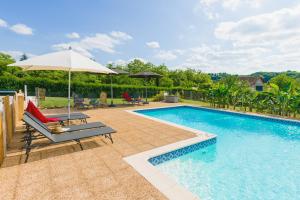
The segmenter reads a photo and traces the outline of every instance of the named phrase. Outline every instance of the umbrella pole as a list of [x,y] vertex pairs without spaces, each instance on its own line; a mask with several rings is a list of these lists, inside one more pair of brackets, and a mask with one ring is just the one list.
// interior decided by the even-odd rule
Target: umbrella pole
[[146,92],[145,91],[146,95],[145,93],[146,98],[146,102],[143,103],[145,104],[149,104],[147,98],[148,97],[147,92],[147,78],[145,81],[145,86],[146,86],[145,90]]
[[146,102],[148,102],[147,97],[147,85],[146,88]]
[[71,92],[71,71],[69,68],[69,76],[68,74],[69,78],[68,93],[68,121],[70,118],[70,114],[71,110],[70,112],[70,107],[71,101],[70,103],[71,99],[70,98],[71,94],[70,96]]
[[112,107],[116,107],[115,106],[113,102],[113,92],[112,79],[112,74],[110,74],[111,88],[111,104],[108,106]]

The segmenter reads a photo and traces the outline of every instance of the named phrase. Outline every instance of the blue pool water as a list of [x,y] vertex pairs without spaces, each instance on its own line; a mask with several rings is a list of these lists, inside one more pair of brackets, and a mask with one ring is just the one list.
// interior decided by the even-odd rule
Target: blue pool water
[[217,141],[216,143],[154,166],[174,179],[180,184],[204,200],[211,199],[217,200],[221,199],[228,200],[274,200],[289,200],[300,199],[300,123],[288,123],[278,120],[272,120],[244,115],[233,114],[186,106],[169,108],[142,110],[136,112],[145,115],[217,135]]

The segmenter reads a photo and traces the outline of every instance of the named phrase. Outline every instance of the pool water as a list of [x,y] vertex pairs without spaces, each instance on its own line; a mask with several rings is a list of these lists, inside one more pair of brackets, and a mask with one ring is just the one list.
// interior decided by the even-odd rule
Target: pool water
[[135,111],[141,114],[188,127],[217,135],[217,142],[214,144],[160,164],[155,166],[160,170],[174,179],[181,185],[204,200],[213,199],[217,200],[221,199],[240,200],[268,200],[274,199],[282,200],[287,199],[289,200],[300,199],[300,124],[249,116],[186,106],[180,106],[171,108],[153,109]]

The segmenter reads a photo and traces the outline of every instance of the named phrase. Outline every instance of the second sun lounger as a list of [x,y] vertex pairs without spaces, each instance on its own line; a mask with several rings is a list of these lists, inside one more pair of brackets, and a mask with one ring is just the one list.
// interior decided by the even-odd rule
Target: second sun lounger
[[27,135],[25,139],[26,143],[25,147],[26,149],[26,157],[25,162],[27,162],[28,158],[31,148],[31,144],[33,137],[33,131],[29,128],[31,127],[54,143],[60,143],[68,141],[75,141],[80,145],[81,149],[83,149],[81,145],[80,140],[81,139],[97,136],[105,136],[105,138],[109,138],[113,144],[113,141],[111,135],[111,134],[117,132],[111,128],[106,126],[94,128],[83,129],[76,131],[68,131],[57,134],[52,134],[51,131],[46,125],[39,121],[39,120],[29,113],[25,113],[23,119],[24,122],[26,123]]

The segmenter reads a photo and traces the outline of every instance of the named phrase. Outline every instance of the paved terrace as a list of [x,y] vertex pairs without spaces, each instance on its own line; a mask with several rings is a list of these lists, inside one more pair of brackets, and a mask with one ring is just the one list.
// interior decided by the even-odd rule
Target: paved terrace
[[[166,199],[161,193],[122,159],[124,157],[189,138],[194,137],[193,133],[148,119],[133,115],[125,111],[129,109],[145,108],[161,106],[168,106],[171,104],[159,103],[151,103],[150,105],[121,108],[112,108],[91,110],[83,111],[90,116],[89,122],[96,121],[100,121],[117,130],[113,136],[114,144],[111,144],[109,140],[104,138],[94,137],[86,140],[82,140],[83,150],[74,142],[38,147],[32,150],[28,163],[24,164],[24,151],[20,150],[22,145],[19,141],[22,135],[21,133],[16,135],[3,165],[0,169],[0,199],[6,200],[53,199],[99,199],[104,200],[141,199],[145,200],[150,199]],[[48,140],[40,140],[39,144],[48,143]]]

